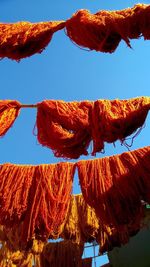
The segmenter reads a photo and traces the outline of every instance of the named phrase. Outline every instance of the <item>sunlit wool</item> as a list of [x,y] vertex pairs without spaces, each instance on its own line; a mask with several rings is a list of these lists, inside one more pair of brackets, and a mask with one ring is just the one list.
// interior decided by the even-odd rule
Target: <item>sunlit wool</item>
[[18,116],[20,111],[21,105],[18,101],[14,100],[0,100],[0,136],[2,136],[6,134],[6,133],[13,124],[16,119]]
[[67,34],[71,40],[81,47],[85,47],[93,50],[110,53],[114,52],[121,40],[124,40],[129,47],[131,47],[130,43],[130,39],[136,39],[142,36],[149,41],[150,37],[150,5],[141,4],[137,4],[132,8],[128,8],[123,10],[117,11],[107,11],[103,10],[96,13],[97,14],[92,14],[87,10],[82,9],[76,12],[71,18],[66,21],[66,28]]
[[143,125],[147,116],[148,112],[150,108],[150,97],[136,97],[138,98],[133,98],[126,100],[118,100],[120,99],[112,100],[99,100],[95,101],[92,111],[92,125],[91,125],[93,144],[93,155],[105,148],[104,147],[104,142],[112,143],[119,139],[123,144],[126,137],[130,135]]
[[150,107],[150,97],[139,97],[127,100],[98,100],[94,102],[90,101],[76,102],[68,102],[57,100],[46,100],[37,104],[37,136],[39,143],[52,149],[55,156],[67,158],[77,158],[81,155],[87,155],[88,151],[87,150],[91,141],[93,140],[93,150],[92,154],[94,155],[98,152],[102,151],[104,147],[104,142],[114,142],[119,139],[122,143],[127,136],[131,134],[144,124],[148,112]]
[[37,136],[39,143],[52,149],[56,157],[74,158],[78,158],[82,154],[87,155],[87,148],[90,142],[91,136],[90,138],[89,119],[89,110],[91,109],[92,103],[88,101],[78,102],[70,102],[50,100],[46,100],[38,103],[37,118]]
[[3,267],[32,267],[33,257],[34,256],[30,253],[27,253],[23,251],[14,251],[9,248],[6,243],[3,243],[0,249],[0,266]]
[[4,164],[0,166],[0,223],[10,228],[16,225],[17,227],[21,221],[22,223],[22,230],[20,235],[22,239],[22,243],[26,242],[34,236],[37,236],[41,239],[45,239],[52,233],[59,230],[58,229],[64,220],[68,207],[71,194],[74,171],[74,164],[70,163],[57,163],[59,164],[39,165],[35,166],[25,165]]
[[127,152],[119,155],[92,160],[83,161],[79,161],[77,164],[80,182],[84,199],[90,206],[94,208],[97,215],[102,225],[107,225],[113,227],[119,231],[122,231],[123,227],[133,222],[136,226],[139,224],[143,216],[143,212],[141,200],[143,200],[150,203],[150,156],[150,147],[146,147],[131,152]]
[[53,35],[53,33],[63,28],[64,28],[65,25],[63,21],[55,21],[51,22],[47,22],[33,23],[28,22],[8,23],[1,23],[0,26],[0,58],[9,57],[7,58],[13,59],[18,61],[23,58],[28,57],[36,53],[41,53],[45,47],[49,44]]
[[65,223],[63,231],[61,235],[64,239],[68,239],[74,241],[74,242],[79,244],[84,242],[90,242],[96,239],[96,236],[98,232],[99,228],[99,220],[98,220],[94,210],[90,206],[86,204],[82,195],[72,195],[71,201],[70,202],[70,206],[68,212],[66,223]]

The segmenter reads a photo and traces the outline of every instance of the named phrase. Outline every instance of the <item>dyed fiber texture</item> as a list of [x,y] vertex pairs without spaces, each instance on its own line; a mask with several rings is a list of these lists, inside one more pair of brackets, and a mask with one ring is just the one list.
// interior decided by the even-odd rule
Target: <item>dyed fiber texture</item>
[[141,220],[143,216],[143,209],[141,200],[150,203],[150,163],[150,147],[145,147],[131,152],[127,152],[122,154],[93,160],[81,161],[77,163],[78,170],[80,183],[84,199],[91,207],[95,209],[96,214],[100,221],[103,228],[107,225],[110,227],[114,227],[117,231],[121,233],[128,224],[132,223],[132,225],[139,225]]
[[[118,228],[106,223],[101,222],[101,219],[96,216],[95,210],[88,205],[85,201],[82,195],[72,195],[68,212],[67,218],[62,232],[60,236],[66,240],[70,240],[73,242],[78,244],[96,241],[100,246],[100,254],[103,254],[111,250],[115,247],[119,247],[123,244],[125,244],[129,242],[130,237],[135,235],[144,225],[141,220],[141,213],[136,215],[136,218],[120,228],[120,231],[118,231]],[[111,209],[111,206],[108,208]]]
[[124,40],[129,47],[131,47],[130,43],[130,39],[136,39],[143,36],[145,40],[150,40],[150,5],[141,4],[137,4],[132,8],[128,8],[123,10],[117,11],[107,11],[103,10],[96,13],[97,14],[92,14],[87,10],[82,9],[76,12],[70,19],[66,21],[66,28],[67,34],[71,40],[81,47],[85,47],[93,50],[110,53],[114,52],[121,40]]
[[82,256],[84,247],[83,244],[78,245],[73,243],[70,241],[60,241],[62,242],[50,243],[46,244],[41,255],[41,267],[50,267],[48,266],[55,267],[82,267]]
[[30,253],[27,253],[23,251],[14,251],[10,249],[7,245],[8,244],[3,243],[0,249],[0,266],[3,267],[32,267],[33,257],[34,256]]
[[90,206],[86,204],[82,195],[72,195],[69,208],[67,217],[62,234],[61,235],[62,238],[71,240],[76,243],[78,244],[82,243],[91,242],[96,239],[99,229],[99,220],[98,220],[94,210]]
[[78,102],[70,102],[50,100],[46,100],[38,104],[37,117],[37,136],[39,143],[52,149],[56,157],[74,158],[78,158],[82,154],[87,155],[87,148],[89,145],[91,139],[89,125],[89,111],[92,105],[92,103],[88,101]]
[[104,149],[104,142],[112,143],[119,139],[122,143],[125,139],[125,138],[133,133],[144,124],[148,112],[150,107],[150,97],[138,97],[127,100],[98,100],[94,102],[90,101],[76,102],[66,102],[58,100],[46,100],[37,104],[37,119],[36,123],[37,127],[37,138],[40,144],[53,150],[55,157],[74,158],[79,158],[80,155],[87,155],[90,142],[93,141],[93,149],[92,156]]
[[8,228],[11,228],[17,226],[22,222],[20,237],[23,244],[35,236],[41,239],[46,239],[49,235],[58,231],[58,229],[63,222],[65,218],[68,207],[71,194],[74,171],[74,164],[70,163],[59,163],[57,164],[39,165],[35,166],[29,165],[22,165],[4,164],[0,166],[0,223]]
[[18,116],[20,111],[21,105],[18,101],[14,100],[0,100],[0,137],[4,136],[6,133],[10,128],[11,127]]
[[113,143],[117,140],[121,140],[121,143],[125,143],[126,137],[132,134],[139,128],[141,128],[144,123],[150,108],[150,97],[136,97],[138,98],[133,98],[126,100],[98,100],[94,102],[94,106],[92,110],[92,117],[91,121],[92,121],[91,125],[93,144],[93,155],[105,148],[104,147],[104,142]]
[[65,26],[63,21],[55,21],[51,22],[43,22],[37,23],[23,22],[13,23],[15,24],[9,23],[1,23],[0,26],[0,58],[2,58],[6,57],[18,61],[23,58],[28,57],[36,53],[41,53],[46,46],[48,45],[51,40],[53,33],[61,29]]

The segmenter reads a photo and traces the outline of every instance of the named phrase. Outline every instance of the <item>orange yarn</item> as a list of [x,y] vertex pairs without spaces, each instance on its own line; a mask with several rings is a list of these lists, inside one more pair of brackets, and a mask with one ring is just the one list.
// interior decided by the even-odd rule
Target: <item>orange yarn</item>
[[38,108],[37,115],[37,136],[39,143],[52,149],[55,156],[67,158],[77,158],[82,154],[86,155],[88,154],[87,150],[91,140],[93,139],[93,156],[104,148],[104,142],[115,142],[118,138],[122,143],[126,137],[143,125],[150,107],[150,97],[140,97],[135,99],[123,100],[98,100],[94,102],[90,101],[78,102],[69,102],[69,103],[62,101],[46,100],[37,104]]
[[22,244],[32,238],[34,235],[41,239],[46,239],[49,235],[58,231],[59,226],[63,223],[69,203],[72,186],[74,171],[74,164],[70,163],[59,163],[57,164],[32,166],[5,164],[0,166],[0,223],[8,227],[9,228],[16,225],[18,226],[20,222],[22,222],[20,238],[22,238]]
[[35,173],[29,193],[27,210],[23,224],[23,228],[24,228],[22,240],[29,240],[35,233],[35,236],[41,239],[46,239],[52,234],[58,231],[59,226],[63,223],[68,209],[69,202],[71,195],[72,185],[74,173],[74,164],[65,162],[67,163],[62,163],[47,165],[40,165],[35,167]]
[[65,27],[65,23],[62,21],[55,21],[53,22],[29,23],[30,22],[20,22],[12,24],[7,24],[1,23],[0,26],[0,58],[9,57],[7,58],[13,59],[18,61],[19,60],[23,58],[28,57],[36,53],[41,53],[51,40],[53,33]]
[[83,196],[88,204],[95,209],[95,211],[102,225],[106,225],[115,227],[118,232],[122,231],[123,227],[132,222],[136,225],[140,223],[143,213],[141,199],[149,203],[150,203],[150,181],[149,177],[150,171],[150,147],[146,147],[131,152],[127,152],[119,155],[97,159],[93,160],[81,161],[77,163],[79,175],[80,182],[82,190]]
[[87,148],[90,142],[91,137],[89,131],[90,131],[89,126],[89,111],[92,105],[92,103],[88,101],[80,102],[72,102],[68,103],[63,101],[46,100],[38,104],[37,119],[37,132],[38,130],[37,136],[39,143],[52,149],[55,156],[59,157],[72,158],[78,158],[82,154],[87,155]]
[[130,39],[137,39],[142,35],[146,39],[150,39],[150,31],[149,27],[150,23],[150,5],[141,4],[137,4],[132,8],[128,8],[123,10],[117,11],[100,11],[95,14],[90,14],[89,10],[80,10],[75,13],[71,18],[66,21],[66,26],[67,34],[71,40],[80,46],[89,48],[89,49],[103,52],[107,52],[112,53],[117,47],[122,38],[127,44],[130,48]]
[[20,109],[21,105],[18,101],[12,100],[0,100],[0,136],[6,135],[5,134],[13,124],[15,120],[19,114]]
[[32,181],[34,174],[34,167],[32,166],[22,166],[5,163],[7,164],[0,165],[0,223],[10,227],[11,226],[21,221],[27,208],[28,202],[28,196]]
[[119,139],[123,143],[126,137],[133,133],[144,124],[147,114],[150,108],[150,97],[140,97],[126,100],[98,100],[94,102],[94,106],[92,110],[92,125],[91,125],[93,144],[93,151],[92,155],[94,155],[98,152],[104,149],[104,142],[112,143]]

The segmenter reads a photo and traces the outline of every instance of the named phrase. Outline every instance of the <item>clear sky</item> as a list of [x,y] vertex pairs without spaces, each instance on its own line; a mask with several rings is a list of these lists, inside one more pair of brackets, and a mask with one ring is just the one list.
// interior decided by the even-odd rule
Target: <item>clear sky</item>
[[[150,41],[144,41],[143,38],[131,41],[132,49],[129,49],[123,41],[113,54],[105,54],[98,52],[90,51],[85,51],[74,45],[62,30],[57,32],[53,37],[51,42],[42,54],[37,54],[29,58],[21,60],[20,63],[6,59],[0,61],[0,99],[15,99],[25,104],[34,104],[45,99],[61,99],[66,101],[81,100],[113,99],[117,98],[122,99],[126,99],[139,96],[149,96],[150,87]],[[117,1],[103,0],[83,0],[69,1],[63,0],[59,1],[55,0],[0,0],[0,22],[9,22],[26,21],[35,22],[57,20],[65,20],[71,17],[73,13],[79,9],[88,9],[94,13],[102,9],[114,10],[131,7],[140,1],[124,0]],[[0,163],[9,162],[21,164],[31,164],[50,163],[62,161],[62,159],[55,158],[50,150],[38,144],[36,138],[33,134],[33,130],[36,119],[36,109],[22,109],[20,115],[13,126],[6,135],[0,141]],[[146,125],[142,132],[135,138],[132,150],[149,144],[150,117],[148,116],[146,121]],[[115,148],[110,144],[105,146],[105,155],[109,155],[116,154],[127,151],[127,147],[121,146],[118,141]],[[79,194],[78,177],[75,179],[73,192]],[[96,157],[105,156],[100,153]],[[143,3],[150,3],[150,0]]]

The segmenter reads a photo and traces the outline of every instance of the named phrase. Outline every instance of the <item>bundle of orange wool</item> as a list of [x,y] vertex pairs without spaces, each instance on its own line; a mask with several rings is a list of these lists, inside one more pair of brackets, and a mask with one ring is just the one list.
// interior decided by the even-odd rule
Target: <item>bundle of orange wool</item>
[[77,158],[81,155],[87,155],[88,151],[87,150],[91,141],[93,140],[93,149],[92,156],[104,149],[104,142],[108,142],[111,143],[117,140],[124,141],[126,137],[133,133],[144,124],[148,112],[150,108],[150,97],[138,97],[127,100],[98,100],[94,102],[90,101],[74,102],[66,102],[58,100],[46,100],[37,104],[37,136],[39,143],[52,149],[56,157],[73,158]]
[[53,33],[63,28],[64,28],[64,22],[62,21],[54,21],[52,22],[31,23],[27,22],[20,22],[12,24],[13,23],[1,23],[0,26],[0,58],[9,57],[7,58],[13,59],[18,61],[23,58],[28,57],[36,53],[41,53],[51,40]]
[[121,39],[125,41],[128,46],[131,47],[130,43],[130,39],[136,39],[143,36],[145,40],[150,40],[150,5],[142,4],[137,4],[132,8],[128,8],[123,10],[115,11],[107,11],[103,10],[96,13],[97,14],[92,14],[87,10],[80,10],[75,13],[70,19],[66,21],[67,34],[71,40],[80,46],[88,48],[92,50],[111,53],[114,52],[121,40]]
[[18,101],[14,100],[0,100],[0,136],[2,136],[6,134],[6,133],[13,124],[17,117],[18,117],[21,106],[21,105]]
[[67,158],[77,158],[81,155],[87,155],[90,142],[93,141],[93,148],[92,155],[94,155],[98,152],[101,152],[104,148],[104,142],[112,143],[119,139],[123,143],[127,137],[133,133],[144,124],[148,112],[150,107],[150,97],[139,97],[127,100],[98,100],[94,102],[93,101],[71,102],[67,102],[59,100],[45,100],[35,105],[23,105],[17,101],[9,100],[0,100],[0,136],[3,136],[13,124],[19,113],[21,107],[37,107],[37,119],[36,123],[37,127],[37,136],[39,143],[53,150],[55,156]]
[[22,230],[20,234],[23,243],[25,243],[33,237],[36,236],[43,239],[47,239],[50,234],[58,230],[59,227],[63,222],[67,212],[71,195],[72,185],[74,173],[74,164],[65,162],[67,163],[50,164],[46,164],[34,166],[30,165],[16,165],[7,163],[0,166],[0,224],[4,225],[8,228],[19,226],[22,222]]
[[150,5],[142,4],[138,4],[133,7],[117,11],[107,11],[103,10],[96,13],[97,14],[92,14],[87,10],[82,9],[78,11],[69,19],[65,21],[56,21],[33,23],[28,22],[6,23],[0,23],[0,57],[2,58],[7,57],[18,61],[23,58],[30,56],[36,53],[41,53],[51,40],[52,37],[55,32],[66,27],[67,34],[71,40],[80,46],[93,50],[112,53],[117,47],[119,43],[122,39],[126,42],[129,47],[131,47],[130,43],[130,39],[136,39],[143,36],[145,40],[150,40]]
[[[136,219],[132,220],[126,225],[118,232],[118,229],[113,226],[109,224],[103,224],[103,220],[101,223],[101,219],[96,216],[95,210],[88,205],[84,199],[82,195],[73,195],[71,199],[70,206],[68,212],[67,219],[60,236],[66,240],[66,239],[78,244],[96,241],[100,246],[100,254],[102,254],[113,249],[115,246],[120,246],[129,242],[130,237],[136,234],[145,224],[140,220],[139,214],[136,215]],[[108,208],[111,209],[111,207]],[[144,207],[143,210],[144,212]]]
[[79,161],[77,164],[79,176],[79,180],[81,185],[82,193],[85,200],[90,206],[94,208],[97,215],[100,220],[102,226],[108,225],[115,228],[119,233],[124,232],[125,227],[132,222],[138,226],[143,218],[143,208],[141,200],[142,200],[150,204],[150,147],[147,147],[118,155],[92,160],[83,161]]

